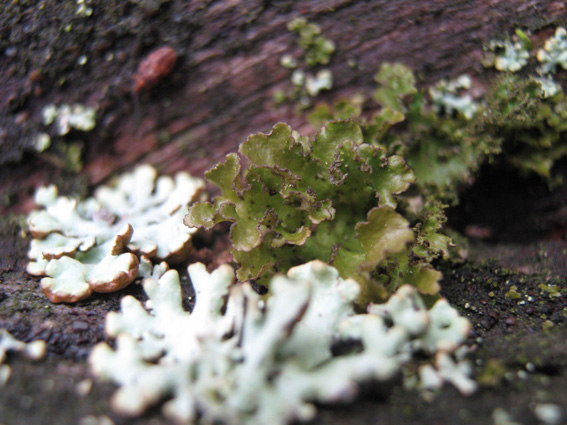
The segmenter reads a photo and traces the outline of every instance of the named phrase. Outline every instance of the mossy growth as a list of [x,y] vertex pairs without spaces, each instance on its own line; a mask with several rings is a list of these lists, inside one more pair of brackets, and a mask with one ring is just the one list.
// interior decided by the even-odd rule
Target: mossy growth
[[[428,93],[417,89],[415,76],[411,70],[402,64],[386,64],[382,65],[375,78],[379,85],[373,95],[374,100],[381,106],[377,113],[363,114],[363,105],[369,103],[359,96],[348,100],[342,99],[333,107],[322,104],[317,105],[309,115],[310,122],[314,125],[322,124],[325,119],[342,118],[352,118],[361,126],[366,144],[383,148],[389,154],[402,155],[417,177],[413,192],[426,199],[432,196],[446,203],[453,204],[457,202],[459,189],[462,184],[470,180],[484,157],[498,152],[498,146],[491,145],[495,140],[486,140],[475,137],[469,114],[472,110],[476,111],[470,98],[461,97],[452,87],[458,85],[449,82],[436,90],[439,96],[436,106],[430,101]],[[464,109],[454,108],[461,98],[466,100],[468,107]],[[451,105],[446,100],[450,94]]]
[[560,159],[567,155],[567,100],[560,88],[553,96],[547,96],[541,82],[534,78],[521,78],[514,75],[505,75],[496,81],[486,97],[485,113],[479,116],[475,123],[474,131],[476,136],[494,145],[500,145],[503,152],[503,158],[525,174],[534,173],[546,178],[552,185],[559,182],[552,174],[553,165]]
[[[373,144],[387,147],[389,152],[403,155],[417,176],[417,188],[424,197],[433,196],[452,203],[456,203],[459,186],[470,179],[478,167],[480,157],[493,153],[498,149],[473,136],[470,124],[470,117],[467,111],[451,108],[441,98],[436,106],[430,102],[428,94],[416,88],[416,81],[410,69],[400,64],[393,65],[383,64],[375,79],[381,85],[375,92],[374,97],[381,106],[381,110],[373,117],[373,123],[368,127],[368,136]],[[384,131],[383,126],[389,127],[396,125],[396,131]],[[448,86],[457,84],[449,81]],[[452,98],[458,99],[457,93]]]
[[[239,280],[253,279],[264,285],[275,272],[285,272],[292,266],[315,259],[326,261],[337,269],[343,278],[352,278],[361,283],[363,289],[358,303],[363,305],[373,300],[383,299],[403,283],[411,283],[426,294],[437,294],[441,275],[429,264],[432,259],[446,253],[450,239],[437,234],[443,219],[442,207],[432,204],[423,208],[421,224],[414,225],[397,211],[398,195],[406,191],[415,180],[415,175],[400,156],[388,154],[385,148],[366,143],[362,127],[350,120],[329,121],[313,139],[297,136],[286,124],[277,124],[270,134],[253,134],[239,148],[240,155],[230,153],[224,161],[205,173],[207,179],[222,190],[212,203],[203,202],[193,205],[185,219],[187,226],[209,229],[221,222],[232,222],[230,234],[234,259],[240,265],[237,274]],[[245,168],[241,167],[241,156],[245,158]]]
[[416,176],[415,192],[425,199],[432,197],[448,204],[456,204],[461,187],[472,182],[479,167],[484,163],[498,161],[509,163],[523,174],[534,173],[547,180],[551,187],[562,181],[551,172],[558,160],[567,156],[567,99],[560,86],[548,78],[528,76],[524,77],[509,73],[499,76],[491,85],[483,99],[475,100],[466,92],[471,83],[469,76],[461,76],[457,80],[441,82],[427,91],[416,89],[416,80],[411,70],[400,64],[383,64],[376,76],[376,80],[380,85],[372,97],[381,105],[377,112],[366,113],[363,105],[368,105],[368,99],[360,96],[338,102],[333,106],[318,104],[308,116],[313,126],[322,125],[326,120],[338,118],[351,118],[360,125],[366,143],[384,148],[388,154],[402,155]]

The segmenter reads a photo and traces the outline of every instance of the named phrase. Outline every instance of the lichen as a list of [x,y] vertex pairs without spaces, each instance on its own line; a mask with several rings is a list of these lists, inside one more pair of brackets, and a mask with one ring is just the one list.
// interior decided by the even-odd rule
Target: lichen
[[38,360],[44,357],[46,353],[46,345],[45,341],[37,340],[29,343],[25,343],[17,339],[5,329],[0,329],[0,388],[6,384],[11,374],[11,369],[9,365],[4,364],[9,352],[16,352],[21,353],[26,357],[32,360]]
[[543,48],[538,50],[537,55],[538,61],[542,63],[540,70],[543,74],[554,73],[558,65],[563,69],[567,69],[567,32],[563,27],[558,27],[556,30],[554,35],[546,41]]
[[96,116],[97,112],[95,108],[79,104],[70,105],[66,104],[57,105],[53,104],[48,104],[41,111],[43,125],[51,127],[45,131],[34,136],[33,144],[34,148],[41,153],[42,158],[59,168],[62,168],[72,172],[77,173],[82,170],[83,164],[82,158],[84,147],[84,143],[79,140],[68,141],[64,138],[73,130],[77,132],[90,132],[96,127]]
[[373,98],[380,105],[380,109],[372,115],[363,115],[361,106],[369,101],[362,95],[358,95],[349,100],[341,100],[332,107],[320,103],[309,115],[310,122],[320,124],[329,119],[350,118],[356,121],[362,129],[365,143],[385,149],[387,153],[402,156],[415,174],[418,193],[425,198],[434,197],[450,204],[456,203],[459,186],[465,182],[470,181],[483,159],[498,152],[500,147],[492,139],[486,140],[475,135],[473,130],[478,111],[484,111],[481,105],[466,92],[471,86],[471,79],[465,76],[453,81],[442,81],[427,91],[417,89],[415,76],[409,68],[399,63],[383,63],[375,77],[380,86],[373,92]]
[[310,67],[317,65],[324,65],[328,64],[335,50],[335,45],[333,41],[325,38],[321,34],[321,29],[319,25],[309,22],[304,18],[296,18],[288,23],[287,28],[291,31],[299,35],[298,45],[304,50],[306,64]]
[[461,91],[470,89],[472,82],[470,76],[464,74],[454,80],[447,81],[443,79],[433,86],[429,88],[429,92],[432,102],[433,109],[439,114],[445,114],[450,116],[454,113],[461,114],[466,120],[471,120],[477,112],[479,107],[470,94],[460,94]]
[[[463,342],[470,329],[468,321],[457,314],[444,300],[439,300],[429,312],[415,289],[408,286],[401,287],[385,306],[373,306],[373,312],[355,315],[353,305],[360,288],[355,281],[341,279],[335,269],[319,261],[291,268],[286,276],[275,276],[271,284],[272,293],[266,304],[248,284],[232,285],[233,271],[227,264],[209,274],[202,264],[192,264],[188,269],[196,294],[196,303],[191,314],[183,310],[178,273],[172,270],[145,280],[144,288],[149,298],[145,309],[139,301],[130,296],[123,298],[121,313],[109,313],[105,331],[117,342],[115,351],[105,343],[95,346],[89,360],[93,373],[98,377],[112,380],[121,386],[110,402],[115,411],[128,415],[140,415],[150,407],[165,399],[170,399],[163,406],[164,415],[183,423],[195,423],[199,417],[202,423],[279,424],[311,420],[316,414],[315,403],[347,401],[356,396],[358,382],[373,380],[384,382],[392,379],[416,352],[439,355],[452,365],[452,354]],[[358,342],[356,348],[337,356],[332,355],[331,346],[345,341]],[[457,384],[474,386],[465,374],[449,374],[445,366],[440,373]]]
[[241,171],[240,156],[228,154],[226,160],[205,173],[206,178],[222,191],[212,202],[200,202],[191,207],[185,221],[188,226],[209,229],[223,221],[233,222],[230,233],[233,257],[240,266],[237,272],[239,280],[255,279],[264,284],[277,271],[285,271],[299,262],[321,259],[336,267],[343,278],[353,278],[363,285],[360,304],[385,297],[386,289],[395,290],[402,281],[396,278],[403,275],[405,281],[412,281],[425,293],[437,293],[440,275],[417,252],[410,256],[408,244],[416,238],[408,220],[396,212],[397,195],[403,193],[416,178],[399,155],[387,155],[384,148],[365,143],[362,129],[352,121],[331,121],[326,124],[313,139],[293,136],[290,126],[277,124],[270,134],[253,134],[240,147],[239,152],[246,160],[247,166]]
[[80,131],[87,132],[93,130],[96,125],[96,109],[79,104],[71,105],[64,104],[59,106],[53,104],[49,104],[42,109],[42,116],[44,125],[50,125],[54,122],[56,133],[61,136],[66,135],[72,128]]
[[375,78],[380,85],[372,97],[380,104],[380,109],[372,115],[363,115],[360,106],[369,100],[359,95],[356,101],[340,100],[333,106],[318,104],[308,116],[311,123],[321,125],[328,120],[350,117],[360,125],[366,143],[384,148],[387,153],[402,156],[415,174],[417,193],[424,199],[434,198],[449,204],[457,204],[460,189],[474,180],[477,171],[482,164],[496,161],[507,162],[524,174],[534,173],[547,180],[551,188],[560,183],[562,178],[552,175],[553,166],[567,155],[567,145],[564,140],[566,110],[566,98],[560,85],[550,76],[503,74],[494,80],[482,98],[474,99],[468,91],[472,88],[472,79],[464,75],[452,81],[443,80],[426,90],[417,89],[416,80],[410,69],[401,64],[384,63]]
[[28,220],[29,229],[33,237],[28,255],[30,262],[27,267],[28,273],[38,276],[48,276],[42,279],[42,289],[53,302],[74,302],[90,296],[92,292],[109,292],[121,289],[133,281],[139,271],[138,266],[141,261],[143,274],[150,259],[178,261],[183,260],[190,250],[190,239],[194,231],[182,225],[182,219],[190,202],[197,199],[204,187],[204,182],[181,172],[173,179],[167,176],[157,177],[157,171],[151,166],[140,166],[133,173],[124,175],[118,179],[115,187],[103,186],[96,190],[94,197],[81,201],[59,195],[56,186],[38,189],[35,202],[44,209],[30,213]]
[[311,107],[311,98],[318,96],[321,91],[333,89],[333,76],[331,70],[326,68],[320,69],[315,73],[305,70],[320,65],[327,65],[330,61],[335,49],[335,43],[321,35],[321,28],[316,24],[310,23],[304,18],[296,18],[288,23],[287,28],[299,36],[298,44],[302,51],[301,57],[297,58],[288,53],[281,56],[280,61],[281,66],[294,70],[291,76],[292,90],[288,91],[279,90],[274,93],[274,102],[278,104],[288,100],[296,101],[299,110]]
[[489,49],[496,52],[496,54],[493,60],[494,67],[499,71],[517,72],[527,65],[529,57],[529,51],[522,42],[512,42],[508,40],[504,41],[492,41],[489,45]]
[[305,81],[305,88],[307,92],[310,96],[314,97],[318,95],[320,91],[324,90],[328,90],[332,89],[333,85],[333,80],[331,71],[327,69],[323,69],[314,76],[308,75]]

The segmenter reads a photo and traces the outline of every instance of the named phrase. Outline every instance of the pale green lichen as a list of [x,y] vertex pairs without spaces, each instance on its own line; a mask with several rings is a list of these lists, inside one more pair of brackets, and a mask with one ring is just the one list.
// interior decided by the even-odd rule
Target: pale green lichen
[[429,94],[432,101],[433,109],[438,113],[444,113],[450,116],[454,113],[461,114],[466,120],[471,120],[479,109],[479,105],[475,102],[470,94],[463,92],[471,88],[472,82],[470,76],[465,74],[458,77],[457,79],[448,81],[442,80],[433,86],[429,88]]
[[446,383],[450,383],[460,391],[464,395],[471,395],[477,390],[477,383],[470,378],[473,368],[471,363],[466,360],[455,361],[451,356],[444,352],[439,352],[436,356],[434,365],[424,365],[419,368],[419,383],[418,388],[422,390],[438,390]]
[[335,50],[335,45],[333,41],[325,38],[321,35],[321,29],[319,25],[313,23],[309,23],[305,18],[297,18],[289,22],[287,26],[289,30],[299,35],[298,45],[305,51],[305,61],[307,66],[311,67],[319,64],[324,65],[328,64]]
[[517,72],[527,65],[530,55],[530,50],[532,45],[531,41],[526,33],[520,29],[516,29],[513,40],[508,39],[504,40],[491,40],[489,44],[484,49],[489,52],[485,56],[482,63],[486,66],[494,66],[498,71],[509,72]]
[[313,97],[317,96],[322,90],[328,90],[332,89],[333,85],[333,77],[331,71],[327,69],[323,69],[318,72],[315,76],[307,75],[305,82],[305,88],[308,94]]
[[[125,247],[131,238],[132,228],[128,225],[121,233],[117,234],[115,238],[92,248],[85,252],[78,252],[72,257],[67,255],[55,256],[48,261],[40,274],[48,276],[41,279],[41,287],[46,296],[54,303],[63,302],[77,302],[90,296],[93,292],[104,293],[118,291],[131,283],[138,274],[139,259],[133,254],[125,251]],[[27,269],[30,273],[35,271],[32,265],[37,267],[37,263],[31,263]],[[48,254],[43,252],[44,258]],[[52,239],[48,237],[48,241]]]
[[562,88],[561,85],[554,81],[554,80],[551,76],[545,77],[531,77],[540,85],[541,95],[542,98],[549,98],[554,96],[562,92]]
[[47,277],[42,279],[42,289],[53,302],[74,302],[88,297],[92,292],[108,292],[121,289],[136,277],[138,270],[138,256],[177,261],[184,259],[190,248],[190,239],[194,231],[183,226],[182,219],[187,211],[187,205],[198,197],[204,187],[204,182],[181,172],[174,179],[164,176],[158,178],[156,169],[149,166],[140,166],[132,173],[121,176],[114,187],[102,186],[96,190],[94,197],[81,201],[64,196],[60,197],[55,186],[38,189],[35,202],[44,209],[30,213],[28,220],[29,229],[33,237],[28,255],[30,262],[26,268],[30,274]]
[[[116,411],[129,415],[139,415],[164,399],[169,399],[163,406],[164,415],[183,423],[195,423],[198,418],[205,423],[281,425],[297,420],[311,420],[316,414],[314,403],[349,401],[356,395],[358,383],[367,380],[388,381],[411,359],[414,352],[443,353],[450,360],[452,353],[466,338],[471,325],[441,300],[428,312],[416,291],[408,286],[401,287],[388,304],[369,314],[354,314],[353,305],[360,289],[354,281],[341,279],[336,270],[318,260],[289,270],[287,277],[277,275],[271,283],[272,295],[265,304],[248,284],[232,285],[233,270],[225,265],[209,274],[201,263],[189,266],[189,272],[196,294],[196,304],[191,314],[183,310],[178,273],[172,270],[144,281],[144,288],[149,298],[146,311],[140,302],[129,296],[123,299],[121,313],[109,313],[105,331],[118,342],[114,351],[105,343],[96,346],[89,359],[94,375],[117,382],[121,386],[110,403]],[[359,342],[357,348],[335,357],[330,347],[342,341]],[[448,381],[466,378],[455,373],[446,375]]]
[[54,122],[57,134],[61,136],[66,135],[72,128],[80,131],[87,132],[93,130],[96,125],[96,109],[79,104],[71,105],[64,104],[59,106],[53,104],[49,104],[42,109],[42,117],[44,125],[50,125]]
[[509,41],[502,42],[497,42],[491,43],[490,47],[496,50],[500,49],[503,51],[497,55],[494,60],[494,66],[497,70],[502,71],[516,72],[523,68],[528,63],[529,53],[522,43],[517,42],[513,43]]
[[537,55],[538,61],[542,63],[540,70],[543,74],[554,73],[558,65],[563,69],[567,69],[567,32],[563,27],[558,27],[556,30],[554,35],[546,41],[543,48],[538,50]]
[[4,364],[7,358],[8,352],[17,352],[22,354],[29,359],[34,360],[42,359],[45,355],[47,349],[45,341],[37,340],[29,343],[25,343],[17,339],[6,330],[2,328],[0,331],[0,389],[7,383],[11,373],[11,369],[9,365]]
[[296,87],[296,91],[292,96],[304,102],[308,107],[311,101],[307,96],[312,97],[316,97],[321,91],[333,89],[333,78],[331,70],[325,69],[321,70],[314,75],[310,73],[305,73],[302,69],[297,69],[292,73],[291,80],[292,84]]
[[38,360],[44,357],[46,353],[46,345],[45,341],[39,340],[28,343],[21,342],[14,337],[5,329],[0,329],[0,364],[4,363],[8,352],[21,352],[27,357],[33,360]]

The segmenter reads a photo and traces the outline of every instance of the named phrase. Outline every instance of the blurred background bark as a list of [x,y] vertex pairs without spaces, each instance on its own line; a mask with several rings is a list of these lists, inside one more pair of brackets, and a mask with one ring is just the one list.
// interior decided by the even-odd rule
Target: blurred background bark
[[[72,2],[25,1],[8,4],[0,19],[0,106],[0,208],[5,212],[29,211],[35,186],[56,181],[64,190],[86,191],[86,184],[98,184],[117,171],[129,170],[135,163],[148,162],[169,173],[183,169],[199,175],[254,132],[267,131],[277,122],[284,120],[300,130],[307,130],[304,118],[298,115],[293,102],[275,106],[272,95],[278,90],[290,90],[290,71],[278,63],[284,53],[297,57],[301,54],[295,35],[287,30],[286,24],[299,15],[321,26],[323,36],[334,41],[337,49],[329,65],[334,77],[334,88],[316,100],[327,100],[375,89],[373,75],[383,61],[400,61],[414,69],[424,85],[466,72],[473,76],[481,88],[489,73],[480,64],[483,43],[495,37],[505,37],[518,27],[534,30],[535,42],[549,35],[555,26],[565,21],[565,2],[541,0],[457,0],[449,2],[438,0],[359,1],[339,0],[315,1],[150,0],[121,2],[110,0],[88,4],[90,15]],[[64,170],[50,152],[38,153],[32,148],[37,135],[46,129],[41,122],[41,108],[48,104],[83,104],[97,108],[97,126],[92,132],[66,135],[66,141],[81,138],[83,171],[76,175]],[[177,59],[171,74],[137,91],[132,89],[139,64],[153,51],[166,45],[174,49]]]

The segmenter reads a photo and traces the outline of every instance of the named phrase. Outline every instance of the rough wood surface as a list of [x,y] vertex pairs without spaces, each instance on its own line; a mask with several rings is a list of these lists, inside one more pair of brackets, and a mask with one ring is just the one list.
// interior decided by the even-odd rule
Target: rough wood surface
[[[29,196],[40,182],[52,180],[63,173],[42,156],[33,152],[32,141],[42,128],[40,110],[48,103],[82,103],[99,108],[96,130],[79,136],[86,141],[85,167],[81,174],[92,184],[102,182],[112,173],[142,161],[153,163],[167,173],[183,169],[200,174],[254,132],[269,130],[274,123],[284,121],[303,129],[306,121],[294,113],[294,105],[275,106],[271,98],[276,90],[290,88],[290,71],[278,65],[282,53],[300,54],[293,35],[286,28],[286,23],[300,15],[320,25],[325,36],[335,41],[337,50],[330,65],[335,82],[333,91],[320,98],[329,99],[375,88],[373,76],[382,61],[400,61],[413,68],[426,84],[465,72],[479,76],[482,44],[493,37],[507,35],[517,26],[549,32],[546,23],[562,21],[567,10],[563,2],[507,0],[447,1],[434,0],[362,1],[335,0],[329,1],[170,1],[155,0],[140,2],[97,2],[90,17],[77,16],[74,2],[12,2],[0,16],[0,49],[4,53],[0,61],[0,189],[3,210],[20,211],[30,209]],[[151,50],[165,45],[177,51],[178,59],[172,74],[149,90],[132,94],[132,79],[140,62]],[[80,55],[86,56],[87,64],[77,65]],[[357,63],[356,67],[349,66],[349,60]]]

